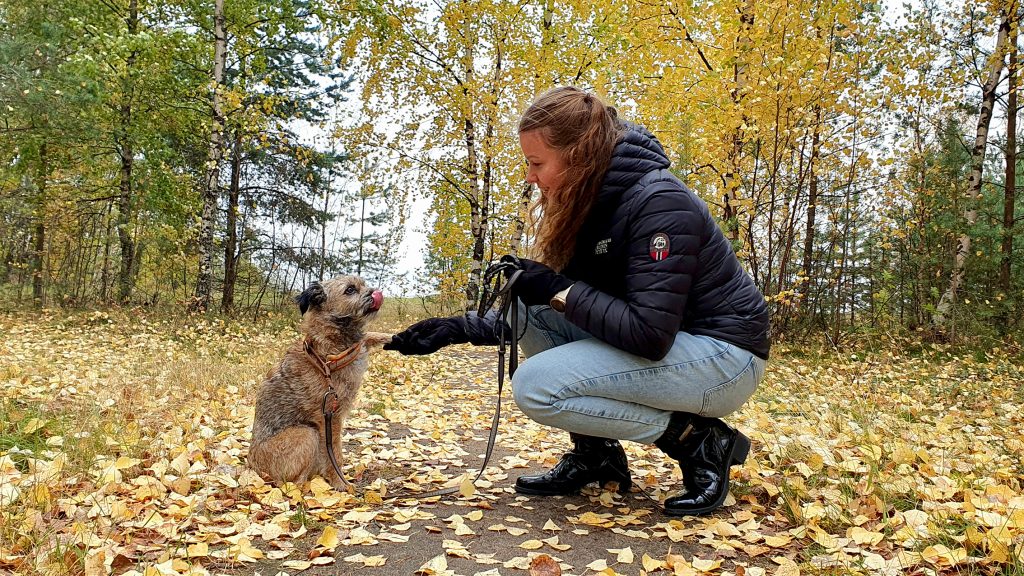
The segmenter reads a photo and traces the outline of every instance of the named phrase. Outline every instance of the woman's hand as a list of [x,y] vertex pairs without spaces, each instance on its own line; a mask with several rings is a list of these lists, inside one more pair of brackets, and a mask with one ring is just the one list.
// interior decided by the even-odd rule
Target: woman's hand
[[[574,281],[556,272],[544,264],[528,259],[518,259],[522,271],[512,288],[512,293],[528,306],[535,305],[548,305],[555,294],[570,287]],[[507,270],[506,275],[511,276],[514,270]],[[502,259],[510,258],[505,255]]]
[[431,318],[415,323],[403,331],[393,336],[391,341],[382,347],[386,350],[395,350],[404,355],[423,355],[432,353],[448,345],[469,342],[469,337],[466,330],[466,320],[462,317],[451,317],[447,318]]

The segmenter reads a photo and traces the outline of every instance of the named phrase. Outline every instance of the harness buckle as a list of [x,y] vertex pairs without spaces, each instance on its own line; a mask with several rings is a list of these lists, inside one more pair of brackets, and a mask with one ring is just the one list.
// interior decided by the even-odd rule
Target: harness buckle
[[[332,415],[338,412],[340,408],[340,400],[336,392],[331,387],[325,393],[322,402],[322,413],[325,415]],[[330,398],[330,405],[328,405],[328,401]]]

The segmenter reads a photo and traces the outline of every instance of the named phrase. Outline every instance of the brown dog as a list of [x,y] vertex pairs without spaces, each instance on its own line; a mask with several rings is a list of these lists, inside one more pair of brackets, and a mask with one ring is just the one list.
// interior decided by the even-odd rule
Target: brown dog
[[290,347],[282,361],[269,372],[258,392],[248,464],[262,476],[276,483],[290,482],[301,483],[318,474],[336,488],[351,490],[349,483],[335,472],[328,455],[325,437],[325,410],[333,412],[330,434],[333,452],[340,462],[341,422],[352,407],[367,368],[367,353],[391,340],[391,334],[365,333],[365,325],[375,316],[383,301],[383,293],[367,286],[361,277],[341,276],[321,283],[315,282],[296,298],[303,317],[301,328],[305,338]]

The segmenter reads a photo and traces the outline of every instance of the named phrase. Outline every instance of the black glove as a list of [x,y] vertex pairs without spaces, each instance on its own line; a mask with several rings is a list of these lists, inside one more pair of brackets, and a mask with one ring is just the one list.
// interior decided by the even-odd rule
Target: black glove
[[432,353],[443,347],[452,344],[470,343],[474,345],[495,345],[499,343],[499,332],[502,327],[508,339],[510,332],[508,325],[492,310],[483,317],[479,317],[475,312],[470,312],[463,316],[456,316],[444,318],[432,318],[421,321],[412,325],[405,330],[393,336],[391,341],[382,347],[386,350],[394,350],[406,355],[420,355]]
[[[511,289],[513,294],[528,306],[535,305],[548,305],[552,297],[559,292],[570,287],[574,281],[556,272],[544,264],[528,259],[517,259],[522,272]],[[500,261],[515,261],[515,257],[503,256]],[[505,269],[506,276],[511,276],[514,270]]]
[[464,317],[458,316],[446,318],[429,318],[416,323],[399,333],[394,335],[391,341],[382,347],[386,350],[394,350],[406,355],[422,355],[432,353],[447,345],[469,342],[469,337],[466,330],[466,322]]

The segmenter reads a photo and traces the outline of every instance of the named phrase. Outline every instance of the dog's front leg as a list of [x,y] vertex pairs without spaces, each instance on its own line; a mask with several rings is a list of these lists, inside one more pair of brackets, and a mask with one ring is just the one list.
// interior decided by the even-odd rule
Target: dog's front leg
[[386,343],[391,342],[393,335],[388,333],[374,332],[368,332],[364,338],[364,346],[366,351],[373,352],[380,350]]

